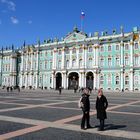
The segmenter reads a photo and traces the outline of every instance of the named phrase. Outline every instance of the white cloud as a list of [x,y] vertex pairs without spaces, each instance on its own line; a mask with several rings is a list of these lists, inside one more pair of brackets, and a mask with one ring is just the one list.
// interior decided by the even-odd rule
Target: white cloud
[[14,24],[18,24],[19,22],[19,21],[16,17],[12,17],[10,18],[12,23]]
[[29,19],[28,24],[32,24],[32,20],[30,20]]
[[13,1],[7,0],[1,0],[1,2],[7,4],[8,9],[12,11],[15,11],[16,9],[16,5]]

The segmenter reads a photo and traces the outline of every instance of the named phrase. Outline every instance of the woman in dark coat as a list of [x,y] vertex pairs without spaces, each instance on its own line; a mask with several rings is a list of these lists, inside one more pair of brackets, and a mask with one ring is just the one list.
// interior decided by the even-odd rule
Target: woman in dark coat
[[98,130],[102,130],[100,131],[104,130],[104,120],[107,119],[106,110],[108,106],[108,102],[106,98],[103,94],[103,92],[100,88],[98,91],[98,94],[96,102],[97,117],[97,119],[101,120],[100,121],[100,129]]

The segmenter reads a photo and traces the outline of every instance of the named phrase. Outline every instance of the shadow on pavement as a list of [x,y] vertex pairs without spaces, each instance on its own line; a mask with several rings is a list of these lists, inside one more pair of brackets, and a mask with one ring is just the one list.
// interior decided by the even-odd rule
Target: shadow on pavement
[[118,125],[110,124],[106,124],[105,127],[104,131],[105,130],[111,130],[118,129],[126,127],[126,125]]

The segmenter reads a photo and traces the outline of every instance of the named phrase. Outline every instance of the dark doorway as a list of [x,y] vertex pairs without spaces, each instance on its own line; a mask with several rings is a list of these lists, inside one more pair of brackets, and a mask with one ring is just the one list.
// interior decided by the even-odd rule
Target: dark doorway
[[62,77],[61,73],[57,73],[56,76],[56,89],[59,89],[59,87],[62,87]]
[[78,88],[79,84],[79,78],[78,74],[79,73],[73,72],[69,74],[69,80],[68,89],[73,89]]
[[93,73],[92,72],[88,72],[86,75],[86,87],[92,89],[93,89]]

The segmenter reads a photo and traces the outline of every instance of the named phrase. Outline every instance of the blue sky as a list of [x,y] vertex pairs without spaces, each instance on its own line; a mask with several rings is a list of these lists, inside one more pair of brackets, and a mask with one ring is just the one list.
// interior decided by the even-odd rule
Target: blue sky
[[85,11],[84,27],[84,31],[87,33],[91,32],[92,33],[96,31],[100,32],[107,29],[110,34],[115,27],[119,33],[120,26],[123,25],[126,32],[131,31],[134,26],[140,27],[140,0],[0,0],[0,46],[8,47],[13,44],[17,47],[20,47],[23,43],[25,39],[26,44],[35,44],[39,38],[42,43],[44,39],[59,37],[58,38],[64,37],[67,33],[72,31],[73,28],[76,24],[80,29],[80,15],[81,11]]

